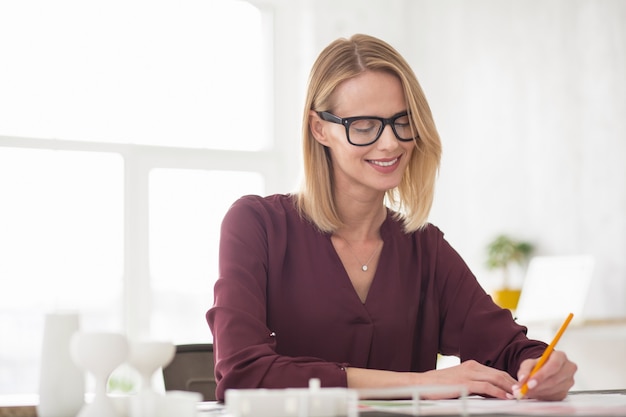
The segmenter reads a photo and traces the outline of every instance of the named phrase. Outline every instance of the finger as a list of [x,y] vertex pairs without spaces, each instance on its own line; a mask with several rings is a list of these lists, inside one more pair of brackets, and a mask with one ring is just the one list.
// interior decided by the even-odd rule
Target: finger
[[[521,391],[522,386],[529,383],[529,377],[531,373],[539,359],[527,359],[522,362],[518,371],[517,376],[518,380],[512,384],[511,389],[513,395],[512,395],[510,399],[518,398],[522,398]],[[533,387],[537,382],[532,382]]]
[[521,364],[517,374],[518,380],[520,384],[520,385],[524,383],[530,374],[535,365],[538,361],[538,359],[526,359]]
[[477,381],[488,382],[506,391],[510,391],[510,387],[517,381],[506,372],[501,370],[489,367],[476,362],[474,362],[471,367],[471,378]]
[[503,371],[488,367],[472,360],[468,360],[454,367],[444,369],[425,373],[430,381],[439,384],[454,384],[465,385],[470,393],[473,394],[497,398],[507,398],[507,393],[511,393],[511,387],[515,381],[509,374]]
[[519,397],[519,392],[522,386],[526,384],[529,391],[535,389],[538,385],[542,385],[554,375],[558,374],[562,368],[568,361],[566,355],[562,352],[558,351],[554,351],[540,369],[533,374],[532,371],[538,360],[539,359],[527,360],[522,363],[518,372],[518,383],[513,386],[513,390]]
[[554,351],[550,356],[543,366],[533,375],[532,374],[531,380],[534,380],[533,388],[539,385],[543,385],[550,380],[554,378],[558,380],[558,376],[568,362],[566,355],[562,352]]
[[472,393],[492,397],[506,399],[507,395],[512,393],[512,385],[517,381],[507,373],[503,371],[475,363],[469,368],[471,369],[470,378],[471,382],[469,387]]
[[[566,355],[562,357],[566,360],[561,365],[556,372],[554,372],[547,376],[543,375],[541,380],[536,381],[533,377],[529,382],[529,386],[528,397],[545,400],[560,400],[564,398],[569,390],[574,384],[574,375],[577,369],[576,364],[566,359]],[[530,382],[534,382],[532,388],[530,388]]]

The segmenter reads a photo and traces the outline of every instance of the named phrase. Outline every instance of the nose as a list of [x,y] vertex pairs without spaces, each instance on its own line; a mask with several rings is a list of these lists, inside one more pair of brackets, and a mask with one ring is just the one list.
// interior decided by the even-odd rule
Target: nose
[[399,146],[399,142],[396,137],[393,131],[391,124],[386,124],[383,128],[381,135],[376,143],[380,149],[393,149]]

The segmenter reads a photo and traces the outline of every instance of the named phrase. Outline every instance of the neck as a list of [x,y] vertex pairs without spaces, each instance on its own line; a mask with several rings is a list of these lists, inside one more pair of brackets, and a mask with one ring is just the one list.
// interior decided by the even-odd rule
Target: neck
[[365,205],[354,202],[353,204],[340,210],[340,213],[344,226],[334,232],[334,234],[350,242],[362,242],[370,240],[376,240],[380,238],[380,227],[385,220],[387,215],[386,207],[380,202],[373,205]]

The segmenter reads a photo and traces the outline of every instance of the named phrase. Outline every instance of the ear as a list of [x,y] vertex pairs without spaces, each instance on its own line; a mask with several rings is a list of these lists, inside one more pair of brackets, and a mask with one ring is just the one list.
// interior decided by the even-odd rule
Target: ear
[[321,144],[328,147],[329,142],[327,136],[327,132],[325,128],[326,127],[324,122],[315,111],[311,110],[309,114],[309,127],[312,134],[315,139]]

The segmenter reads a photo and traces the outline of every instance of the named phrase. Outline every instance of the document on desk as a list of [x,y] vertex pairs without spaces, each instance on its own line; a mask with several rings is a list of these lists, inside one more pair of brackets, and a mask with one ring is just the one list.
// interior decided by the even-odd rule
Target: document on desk
[[[626,416],[626,395],[617,393],[608,394],[582,394],[570,395],[563,401],[550,402],[525,399],[520,401],[512,400],[489,399],[475,396],[468,397],[465,401],[467,415],[487,415],[491,414],[517,416],[573,416],[577,415],[592,416]],[[385,401],[360,401],[360,415],[366,417],[377,413],[407,415],[414,415],[414,406],[411,400]],[[463,406],[460,400],[421,400],[419,410],[419,416],[463,415]]]
[[[472,395],[464,400],[419,400],[418,413],[415,413],[415,404],[410,400],[359,400],[359,416],[366,417],[377,417],[397,415],[442,416],[457,416],[461,415],[478,416],[488,416],[492,415],[511,416],[626,416],[626,391],[613,393],[591,393],[571,394],[563,401],[548,402],[527,399],[518,401],[510,400],[488,399]],[[216,402],[203,402],[198,404],[198,417],[238,417],[230,415],[224,405]],[[298,416],[297,412],[294,417]]]

